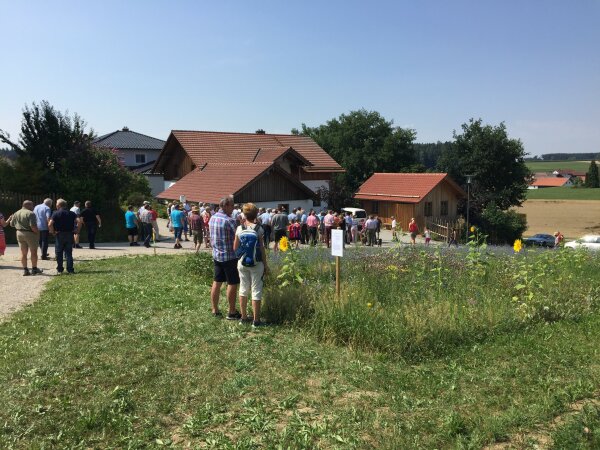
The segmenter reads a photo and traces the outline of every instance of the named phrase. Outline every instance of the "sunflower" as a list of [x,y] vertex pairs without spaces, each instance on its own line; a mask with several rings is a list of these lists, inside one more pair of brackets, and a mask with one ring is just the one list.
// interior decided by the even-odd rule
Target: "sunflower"
[[284,252],[288,251],[289,247],[289,243],[287,237],[282,237],[279,242],[279,249]]
[[513,248],[515,252],[515,253],[519,253],[522,249],[522,242],[520,239],[516,239],[514,243]]
[[471,232],[474,233],[476,229],[475,226],[471,226],[470,229]]

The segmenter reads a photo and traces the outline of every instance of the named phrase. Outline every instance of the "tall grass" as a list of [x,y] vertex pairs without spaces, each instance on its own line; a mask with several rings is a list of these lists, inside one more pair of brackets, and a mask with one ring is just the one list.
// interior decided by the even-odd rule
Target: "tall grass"
[[294,267],[304,281],[292,289],[280,289],[277,285],[277,268],[290,261],[281,256],[270,265],[275,269],[265,296],[264,315],[272,322],[293,322],[308,329],[324,340],[387,353],[403,358],[417,358],[447,353],[460,346],[476,343],[496,334],[517,331],[538,321],[577,320],[597,308],[600,301],[600,289],[592,283],[600,268],[600,259],[584,252],[533,252],[518,254],[493,254],[473,249],[470,254],[463,252],[416,251],[398,248],[376,253],[362,250],[349,251],[343,261],[341,298],[335,298],[333,260],[326,252],[317,249],[296,253]]

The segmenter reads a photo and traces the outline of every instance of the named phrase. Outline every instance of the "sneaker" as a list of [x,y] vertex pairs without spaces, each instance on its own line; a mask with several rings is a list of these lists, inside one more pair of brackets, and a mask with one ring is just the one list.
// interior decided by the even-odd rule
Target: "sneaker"
[[96,247],[94,246],[90,246],[89,249],[96,249]]
[[139,246],[139,243],[137,242],[133,242],[132,245],[135,246]]
[[68,275],[75,275],[75,271],[70,271],[69,273],[69,271],[65,273]]
[[259,321],[253,321],[252,326],[252,328],[256,328],[265,326],[265,324],[263,322]]
[[176,249],[180,248],[179,247],[178,244],[175,244],[173,248]]
[[237,311],[233,313],[229,313],[226,318],[228,320],[237,320],[241,319],[241,314]]
[[30,269],[25,268],[23,274],[23,276],[30,276],[31,274],[32,273],[28,270]]
[[42,256],[41,259],[44,260],[49,260],[52,259],[48,256]]
[[240,325],[244,325],[249,324],[253,322],[253,319],[249,317],[244,318],[240,319],[239,323]]
[[214,313],[213,311],[212,316],[216,318],[220,318],[222,317],[222,313],[219,311],[215,312]]
[[32,268],[31,273],[33,275],[40,274],[44,271],[43,270],[36,267],[34,268]]
[[77,244],[74,246],[74,248],[81,249],[83,248],[81,245]]

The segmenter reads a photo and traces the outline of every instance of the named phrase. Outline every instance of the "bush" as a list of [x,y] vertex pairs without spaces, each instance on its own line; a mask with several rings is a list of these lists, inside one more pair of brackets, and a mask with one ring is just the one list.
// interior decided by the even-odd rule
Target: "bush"
[[484,232],[489,235],[489,239],[491,243],[500,244],[512,244],[516,239],[520,239],[527,228],[526,215],[518,213],[512,210],[504,211],[499,208],[494,204],[489,204],[482,212],[480,225]]

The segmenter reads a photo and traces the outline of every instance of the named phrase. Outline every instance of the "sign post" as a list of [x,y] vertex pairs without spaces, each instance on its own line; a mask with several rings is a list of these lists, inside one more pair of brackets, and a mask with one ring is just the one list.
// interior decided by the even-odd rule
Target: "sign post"
[[337,230],[332,230],[331,243],[331,251],[333,256],[335,256],[336,268],[336,296],[339,300],[340,295],[341,273],[341,259],[339,259],[343,256],[344,244],[344,230],[339,230],[335,229]]

